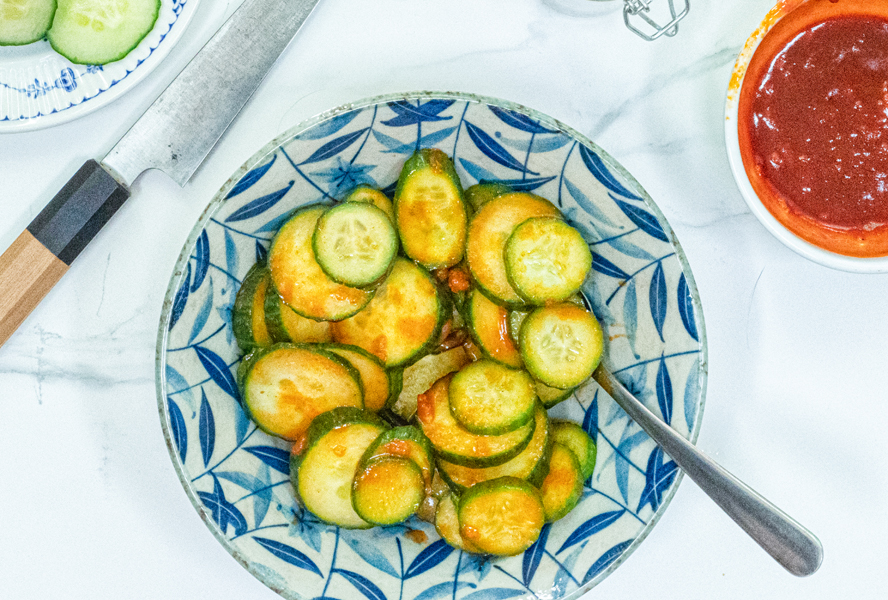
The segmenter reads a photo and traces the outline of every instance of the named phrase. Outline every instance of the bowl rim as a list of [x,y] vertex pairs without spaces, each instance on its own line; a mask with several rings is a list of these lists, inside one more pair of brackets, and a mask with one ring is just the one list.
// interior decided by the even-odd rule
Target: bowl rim
[[[499,106],[525,114],[555,128],[592,149],[608,162],[608,166],[618,171],[621,177],[635,186],[647,207],[664,227],[686,279],[698,326],[700,351],[699,395],[696,415],[687,440],[695,445],[700,435],[707,394],[709,367],[708,338],[702,304],[697,285],[685,252],[661,209],[640,182],[606,151],[579,131],[544,113],[515,102],[469,92],[423,90],[381,94],[346,103],[324,111],[284,130],[246,159],[225,182],[208,203],[185,240],[170,277],[161,311],[155,353],[155,384],[158,412],[163,436],[175,473],[192,505],[217,542],[248,572],[261,583],[286,598],[291,598],[256,568],[250,558],[220,531],[193,488],[184,466],[178,461],[175,443],[171,435],[167,406],[165,361],[169,332],[168,324],[172,312],[175,295],[185,274],[185,266],[200,234],[235,185],[270,153],[287,141],[322,122],[342,113],[378,104],[407,99],[453,99],[457,101]],[[685,475],[684,470],[678,469],[675,478],[647,523],[624,551],[594,578],[564,596],[559,600],[577,600],[606,579],[631,556],[650,534],[670,505]]]
[[876,257],[857,257],[839,254],[819,247],[799,237],[785,226],[765,207],[749,181],[743,162],[739,143],[738,124],[739,99],[748,65],[763,38],[783,16],[807,0],[779,0],[767,14],[755,31],[749,35],[733,66],[726,95],[725,112],[725,144],[729,165],[734,179],[743,199],[753,214],[770,233],[786,246],[800,255],[818,264],[838,270],[857,273],[888,273],[888,256]]

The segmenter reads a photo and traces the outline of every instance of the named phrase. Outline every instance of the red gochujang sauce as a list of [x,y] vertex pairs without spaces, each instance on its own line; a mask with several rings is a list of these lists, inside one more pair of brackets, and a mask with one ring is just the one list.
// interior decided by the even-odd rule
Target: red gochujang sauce
[[738,130],[745,169],[755,190],[774,216],[800,237],[828,250],[851,256],[888,256],[888,0],[809,0],[783,17],[765,37],[749,63],[740,97]]

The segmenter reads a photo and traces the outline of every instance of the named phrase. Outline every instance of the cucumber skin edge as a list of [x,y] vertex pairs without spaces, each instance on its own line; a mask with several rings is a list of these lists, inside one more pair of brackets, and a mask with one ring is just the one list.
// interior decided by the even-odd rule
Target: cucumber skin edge
[[252,326],[253,299],[266,266],[258,263],[252,266],[244,278],[240,288],[236,294],[235,301],[231,314],[233,334],[241,350],[245,353],[249,353],[260,347],[265,347],[255,342]]
[[38,36],[28,41],[16,42],[4,42],[0,41],[0,47],[14,47],[27,45],[41,41],[46,39],[47,33],[53,22],[58,6],[57,0],[53,0],[53,4],[46,27],[44,29]]
[[[361,399],[363,404],[363,385],[361,381],[359,372],[345,359],[330,352],[319,349],[312,344],[290,343],[279,343],[271,346],[259,348],[245,356],[238,368],[236,379],[239,394],[238,401],[248,418],[267,434],[283,439],[278,435],[265,429],[253,416],[246,398],[246,386],[248,382],[249,374],[253,367],[260,359],[277,350],[284,348],[294,348],[306,350],[320,355],[331,360],[344,367],[357,385],[361,393]],[[338,407],[328,412],[342,408],[350,408],[361,411],[366,411],[363,407]],[[305,434],[306,436],[317,418],[326,413],[322,413],[313,420]]]
[[398,206],[405,182],[416,172],[422,169],[432,168],[430,156],[434,155],[436,162],[443,166],[442,173],[446,176],[457,191],[463,212],[465,227],[465,238],[461,255],[453,264],[431,265],[426,265],[416,262],[430,271],[439,268],[448,268],[461,262],[465,256],[466,242],[468,237],[470,208],[466,200],[461,181],[449,156],[441,150],[434,148],[423,148],[413,153],[405,162],[399,175],[397,184],[393,198],[393,210],[395,217],[395,227],[401,249],[406,255],[406,249],[397,220]]
[[[53,50],[74,64],[91,65],[89,64],[104,65],[121,60],[131,53],[153,30],[157,22],[161,10],[162,0],[157,0],[155,8],[154,20],[151,25],[133,45],[124,51],[109,60],[103,62],[83,61],[66,53],[58,48],[57,43],[53,41],[51,34],[52,26],[45,32],[45,38],[49,43]],[[53,18],[54,23],[56,11],[54,11]]]
[[312,421],[305,433],[305,442],[303,450],[300,454],[291,453],[291,478],[295,484],[295,478],[302,461],[312,447],[316,444],[331,430],[351,424],[368,424],[380,427],[380,434],[389,429],[388,424],[372,412],[356,407],[338,407],[319,415]]

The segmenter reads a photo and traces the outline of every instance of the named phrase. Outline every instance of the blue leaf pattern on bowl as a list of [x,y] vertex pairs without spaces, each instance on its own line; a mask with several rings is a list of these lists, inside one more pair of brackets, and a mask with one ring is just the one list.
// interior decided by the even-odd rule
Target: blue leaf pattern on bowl
[[696,323],[694,316],[693,298],[689,292],[687,281],[683,273],[680,278],[676,293],[677,297],[679,314],[686,331],[695,341],[699,340]]
[[248,162],[214,200],[186,243],[171,281],[159,337],[158,400],[173,462],[187,491],[217,538],[249,571],[286,598],[464,600],[547,597],[556,600],[576,598],[605,577],[627,557],[663,513],[681,475],[640,428],[592,382],[583,385],[550,413],[580,423],[598,443],[598,460],[577,508],[562,520],[546,526],[539,540],[521,557],[498,558],[468,554],[446,545],[431,525],[414,517],[398,526],[351,532],[321,522],[295,501],[289,477],[289,444],[265,434],[248,420],[240,407],[234,373],[241,356],[231,333],[230,312],[238,286],[253,262],[264,260],[273,234],[299,206],[338,199],[358,182],[381,186],[391,195],[405,157],[416,148],[433,144],[451,155],[466,187],[477,181],[500,181],[551,199],[586,239],[593,254],[593,271],[581,291],[606,331],[606,364],[640,398],[691,440],[699,430],[706,378],[705,334],[693,279],[671,230],[641,186],[600,148],[546,116],[509,103],[461,95],[429,93],[379,99],[329,113],[278,138]]
[[288,545],[278,542],[275,540],[254,536],[253,539],[268,551],[284,561],[295,566],[312,572],[322,577],[324,577],[316,565],[303,553]]
[[518,161],[501,145],[482,129],[466,120],[465,123],[466,129],[470,137],[477,147],[483,154],[495,162],[505,167],[534,175],[538,175],[538,173],[527,169]]
[[209,270],[210,260],[210,250],[208,237],[205,230],[198,239],[195,251],[195,264],[194,277],[191,286],[191,292],[196,291],[202,284]]
[[226,223],[234,222],[249,219],[262,214],[277,204],[286,194],[291,189],[295,182],[291,179],[285,187],[270,194],[261,197],[245,205],[230,215],[225,220]]
[[187,429],[183,415],[177,404],[170,398],[168,398],[168,410],[170,417],[170,426],[171,436],[175,444],[178,454],[179,460],[184,463],[187,453]]
[[290,472],[289,452],[276,447],[267,446],[244,447],[245,451],[260,459],[265,464],[283,474],[289,476]]
[[522,576],[522,581],[525,587],[529,587],[531,584],[542,559],[546,551],[546,546],[551,525],[547,523],[543,527],[537,540],[523,553]]
[[212,456],[215,446],[215,421],[212,409],[207,399],[205,392],[202,387],[202,399],[200,408],[199,425],[199,438],[204,466],[208,466]]
[[671,379],[666,361],[662,356],[658,366],[656,381],[656,392],[658,403],[663,421],[668,424],[671,424],[673,403],[673,395]]
[[558,131],[544,127],[536,120],[526,115],[519,112],[496,106],[490,106],[489,109],[501,120],[505,123],[515,128],[525,132],[534,134],[559,133]]
[[625,197],[637,200],[642,200],[639,196],[626,189],[610,172],[598,154],[594,150],[584,145],[580,147],[580,153],[583,161],[590,173],[605,187],[610,191]]
[[274,164],[275,160],[277,159],[277,155],[273,155],[270,161],[258,167],[254,168],[241,178],[235,186],[231,190],[226,197],[226,199],[236,196],[246,191],[262,178]]

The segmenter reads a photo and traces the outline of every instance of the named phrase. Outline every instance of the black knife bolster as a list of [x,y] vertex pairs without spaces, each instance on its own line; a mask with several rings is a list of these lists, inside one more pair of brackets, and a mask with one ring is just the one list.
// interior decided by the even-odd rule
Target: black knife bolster
[[69,266],[72,262],[110,219],[130,195],[129,190],[115,179],[96,160],[90,160],[85,163],[26,229],[57,257]]

